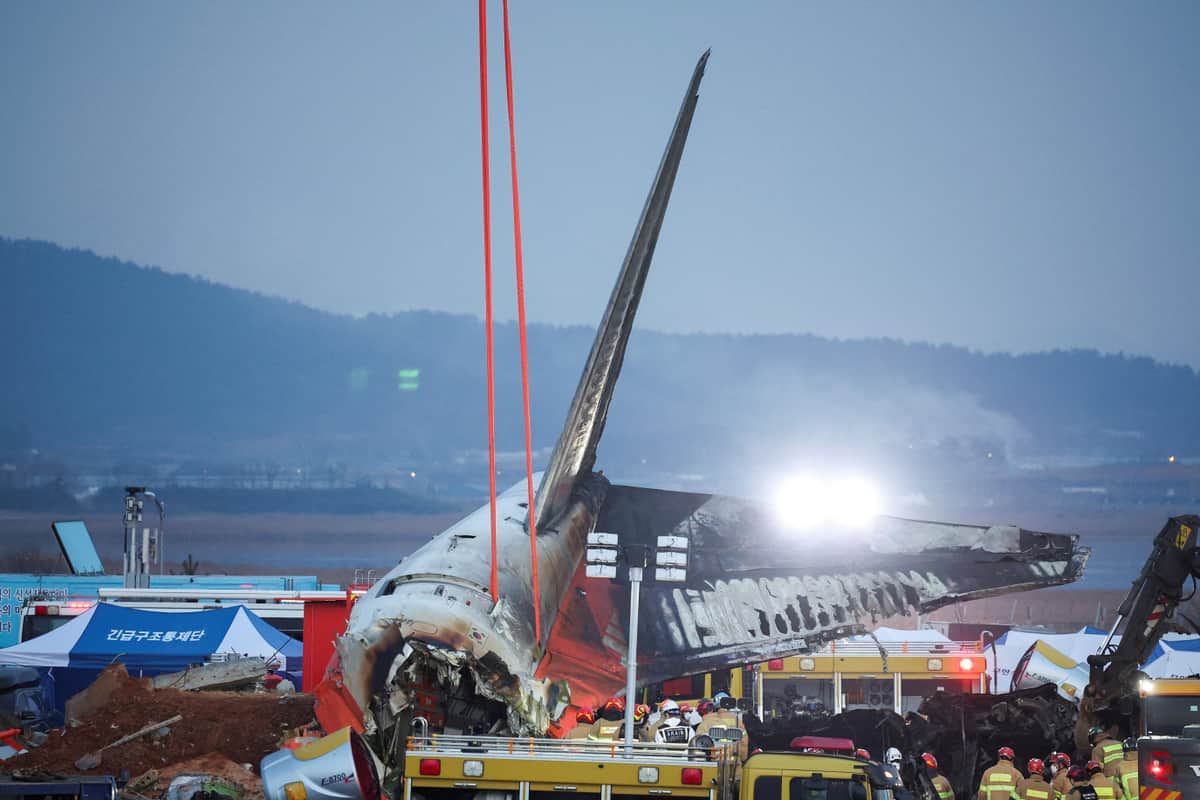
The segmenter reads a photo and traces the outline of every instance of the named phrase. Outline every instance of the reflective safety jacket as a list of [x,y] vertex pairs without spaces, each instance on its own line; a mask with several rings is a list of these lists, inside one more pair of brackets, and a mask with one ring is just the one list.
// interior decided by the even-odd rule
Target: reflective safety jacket
[[1136,800],[1140,797],[1137,753],[1135,751],[1126,755],[1119,765],[1116,779],[1122,790],[1126,800]]
[[953,789],[947,778],[940,774],[934,774],[931,778],[931,782],[938,795],[939,800],[954,800],[955,794]]
[[1072,784],[1071,787],[1064,796],[1065,800],[1098,800],[1099,796],[1095,788],[1089,783],[1080,783],[1078,784]]
[[587,739],[594,740],[614,741],[623,738],[624,732],[624,720],[619,720],[611,721],[602,719],[598,719],[592,726]]
[[1068,792],[1073,785],[1067,775],[1067,769],[1061,769],[1054,777],[1051,783],[1058,799],[1061,800]]
[[1019,800],[1054,800],[1055,792],[1052,786],[1046,782],[1043,776],[1035,773],[1029,777],[1019,781],[1016,785],[1016,794]]
[[749,739],[746,733],[744,724],[739,716],[734,710],[722,709],[706,715],[695,729],[696,735],[708,734],[712,727],[723,727],[740,729],[743,734],[737,745],[737,753],[741,761],[745,761],[749,754]]
[[1103,775],[1098,774],[1091,777],[1091,784],[1094,788],[1100,800],[1124,800],[1124,794],[1119,785],[1109,778]]
[[1016,792],[1016,784],[1024,778],[1011,762],[1003,760],[983,773],[977,795],[977,800],[1010,800],[1017,797]]
[[694,738],[695,734],[694,730],[688,725],[680,721],[673,725],[669,724],[660,725],[656,731],[654,741],[658,743],[679,744],[686,744]]
[[1116,775],[1117,767],[1124,757],[1124,748],[1121,742],[1109,737],[1105,737],[1095,744],[1092,749],[1091,759],[1100,763],[1103,767],[1104,775],[1111,778]]
[[577,739],[586,739],[588,738],[594,723],[581,723],[583,724],[578,724],[568,732],[565,738],[570,740]]

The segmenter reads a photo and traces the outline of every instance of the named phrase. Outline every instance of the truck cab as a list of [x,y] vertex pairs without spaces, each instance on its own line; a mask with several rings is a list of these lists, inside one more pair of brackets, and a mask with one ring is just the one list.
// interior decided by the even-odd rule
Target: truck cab
[[1141,681],[1139,686],[1140,704],[1140,723],[1138,745],[1139,786],[1143,797],[1147,797],[1147,790],[1156,791],[1155,800],[1179,800],[1183,798],[1200,797],[1200,679],[1158,679]]
[[822,753],[766,752],[753,755],[743,764],[739,800],[894,800],[897,788],[902,786],[898,775],[888,767],[848,755]]

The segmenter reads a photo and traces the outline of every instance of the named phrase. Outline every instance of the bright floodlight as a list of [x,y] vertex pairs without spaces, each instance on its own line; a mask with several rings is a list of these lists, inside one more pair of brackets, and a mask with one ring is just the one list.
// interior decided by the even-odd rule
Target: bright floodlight
[[862,478],[853,477],[832,481],[829,493],[831,518],[833,522],[848,527],[863,527],[872,521],[880,512],[881,502],[879,494],[874,485]]
[[818,526],[826,520],[828,511],[825,487],[820,481],[810,477],[795,477],[784,483],[777,492],[775,499],[776,513],[788,528],[806,529]]
[[794,478],[782,484],[775,497],[776,514],[785,526],[792,529],[805,530],[827,525],[848,528],[863,528],[881,513],[881,500],[879,492],[872,483],[862,478],[850,477],[823,480],[808,476]]

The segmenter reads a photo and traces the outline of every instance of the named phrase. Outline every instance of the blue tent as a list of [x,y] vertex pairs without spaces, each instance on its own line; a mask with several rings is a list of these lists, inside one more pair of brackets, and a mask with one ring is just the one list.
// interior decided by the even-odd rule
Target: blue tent
[[70,696],[90,684],[99,672],[112,663],[121,662],[132,676],[148,676],[177,671],[223,656],[261,657],[278,662],[281,670],[298,676],[302,667],[302,644],[272,627],[242,606],[191,612],[168,612],[148,611],[100,603],[59,628],[12,647],[0,649],[0,663],[40,667],[55,683],[55,705],[61,710]]

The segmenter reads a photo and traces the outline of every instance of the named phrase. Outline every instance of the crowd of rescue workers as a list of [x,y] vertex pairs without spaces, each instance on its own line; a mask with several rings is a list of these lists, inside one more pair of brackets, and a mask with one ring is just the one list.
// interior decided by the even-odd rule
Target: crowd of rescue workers
[[[1085,764],[1073,764],[1069,754],[1054,751],[1044,758],[1030,757],[1023,772],[1019,767],[1015,750],[1006,746],[998,748],[996,763],[984,772],[977,788],[977,800],[1137,800],[1139,793],[1137,745],[1135,739],[1116,740],[1114,730],[1095,725],[1089,732],[1091,759]],[[686,744],[718,727],[740,729],[743,734],[738,744],[741,761],[759,750],[750,749],[741,714],[733,697],[722,692],[693,706],[666,698],[654,711],[648,704],[638,703],[633,710],[634,734],[639,741],[667,744]],[[617,741],[623,739],[626,705],[623,697],[612,697],[597,709],[583,708],[576,713],[576,725],[567,735],[567,739],[587,739],[595,741]],[[954,800],[955,791],[948,779],[939,772],[936,755],[926,752],[916,761],[941,800]],[[888,747],[883,760],[900,770],[904,755],[897,747]],[[873,760],[868,751],[859,747],[854,755],[865,760]],[[818,748],[805,748],[804,752],[820,754],[825,752]]]

